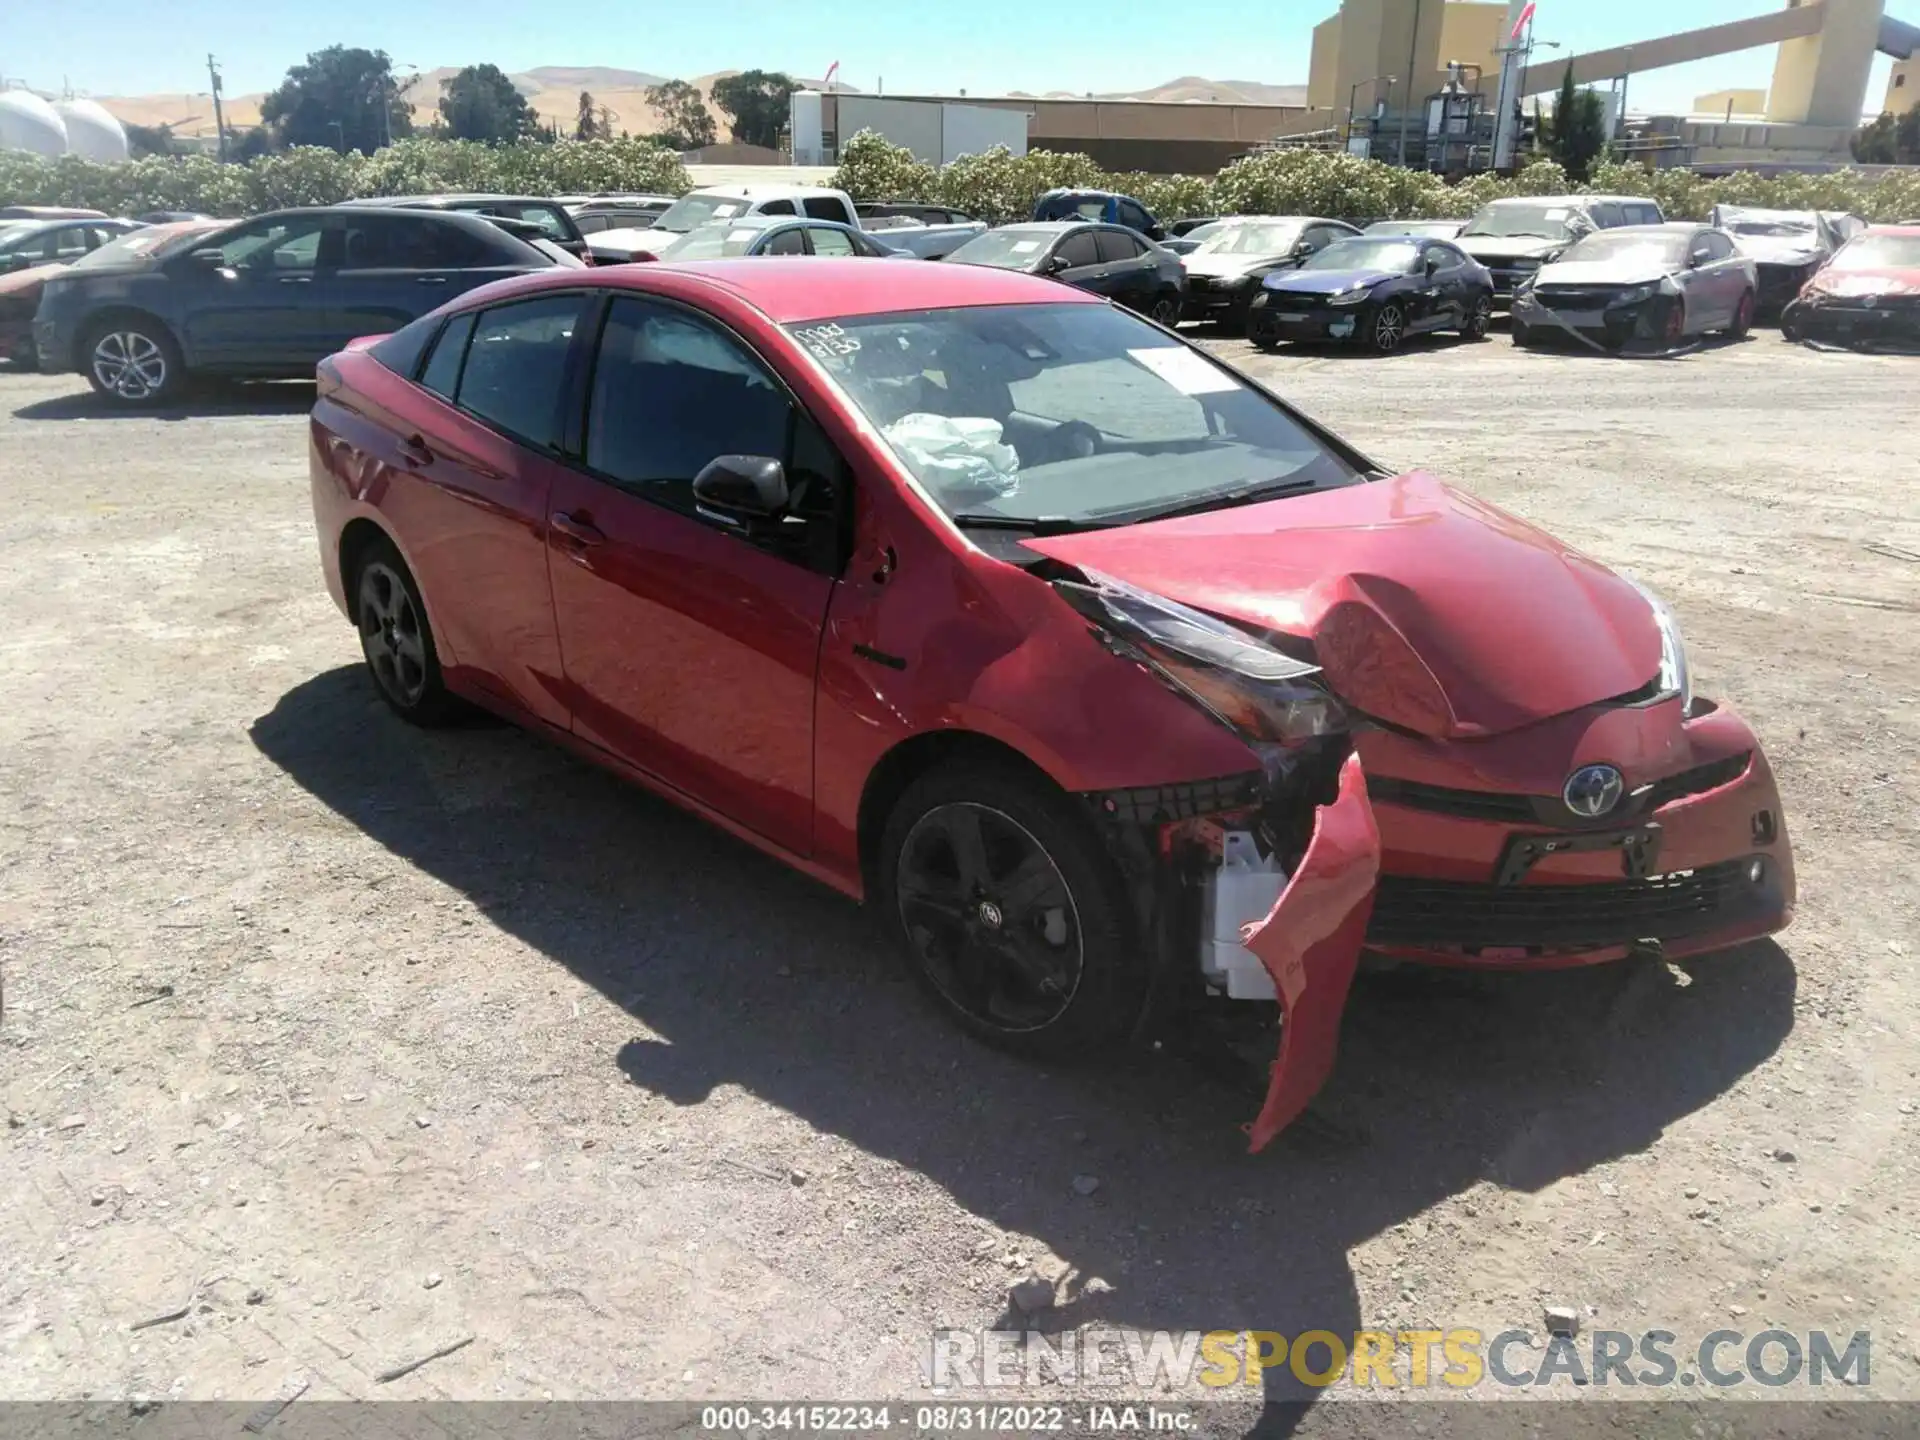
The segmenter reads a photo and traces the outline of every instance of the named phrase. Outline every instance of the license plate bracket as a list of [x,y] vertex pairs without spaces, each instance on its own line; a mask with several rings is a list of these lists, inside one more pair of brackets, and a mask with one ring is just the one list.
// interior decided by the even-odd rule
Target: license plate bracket
[[1623,875],[1630,880],[1646,879],[1656,872],[1662,841],[1661,825],[1647,824],[1623,830],[1575,834],[1520,834],[1511,836],[1503,850],[1496,872],[1496,885],[1504,887],[1518,885],[1538,862],[1553,855],[1616,849],[1621,854]]

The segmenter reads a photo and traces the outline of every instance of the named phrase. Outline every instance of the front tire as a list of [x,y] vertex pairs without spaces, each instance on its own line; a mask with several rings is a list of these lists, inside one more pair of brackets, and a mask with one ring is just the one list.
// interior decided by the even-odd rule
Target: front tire
[[179,348],[165,327],[145,317],[129,317],[100,324],[88,333],[82,345],[82,363],[89,383],[95,392],[117,404],[130,407],[163,404],[173,400],[185,387],[185,367]]
[[1466,340],[1474,342],[1484,341],[1488,338],[1492,321],[1492,296],[1482,295],[1476,298],[1460,332]]
[[358,560],[352,582],[356,625],[370,675],[381,698],[403,721],[425,728],[435,728],[455,723],[463,707],[445,686],[427,613],[418,586],[396,548],[384,537],[371,543]]
[[1753,290],[1748,290],[1743,292],[1732,321],[1727,330],[1727,336],[1733,340],[1743,340],[1749,335],[1754,321],[1757,302]]
[[1121,875],[1084,814],[1048,782],[1009,765],[962,762],[931,771],[907,788],[885,826],[879,847],[877,898],[880,912],[894,931],[915,980],[964,1028],[995,1047],[1036,1058],[1060,1061],[1110,1050],[1127,1040],[1145,1005],[1150,967],[1137,937]]
[[1516,318],[1511,321],[1511,340],[1516,348],[1534,348],[1538,343],[1538,337],[1533,327]]
[[1162,295],[1155,299],[1148,310],[1149,319],[1170,330],[1176,329],[1181,319],[1183,305],[1178,295]]
[[1371,350],[1378,354],[1388,354],[1398,349],[1406,337],[1406,312],[1395,302],[1388,301],[1377,309],[1367,323],[1364,333],[1366,342]]

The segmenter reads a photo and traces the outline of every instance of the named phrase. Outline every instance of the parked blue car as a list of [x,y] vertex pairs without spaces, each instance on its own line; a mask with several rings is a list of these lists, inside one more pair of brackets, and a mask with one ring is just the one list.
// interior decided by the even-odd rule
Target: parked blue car
[[1082,221],[1121,225],[1157,242],[1167,238],[1167,230],[1142,203],[1132,197],[1106,191],[1058,188],[1043,193],[1036,202],[1031,219],[1036,222],[1057,221]]
[[1248,337],[1259,349],[1272,350],[1282,341],[1348,341],[1381,353],[1392,352],[1410,335],[1453,329],[1469,340],[1484,340],[1490,326],[1494,294],[1493,274],[1451,242],[1423,237],[1355,237],[1335,241],[1293,270],[1268,275],[1249,304]]

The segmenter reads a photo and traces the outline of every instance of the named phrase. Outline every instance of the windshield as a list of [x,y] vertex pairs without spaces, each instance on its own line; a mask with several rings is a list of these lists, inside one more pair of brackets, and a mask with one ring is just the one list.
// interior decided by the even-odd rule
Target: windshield
[[1056,232],[1025,230],[1015,227],[1007,227],[986,232],[951,251],[947,258],[948,263],[954,262],[994,266],[1000,268],[1025,269],[1035,263],[1048,246]]
[[1499,204],[1483,208],[1462,232],[1464,236],[1534,236],[1556,240],[1578,228],[1585,228],[1584,218],[1574,221],[1570,206],[1549,204],[1529,205]]
[[1837,270],[1853,270],[1877,268],[1920,268],[1920,235],[1868,234],[1850,241],[1838,251],[1829,268]]
[[751,203],[744,198],[696,194],[685,196],[666,209],[654,223],[653,228],[674,233],[684,233],[711,222],[735,218],[748,212]]
[[1678,232],[1654,234],[1614,231],[1596,233],[1579,241],[1560,257],[1560,263],[1634,263],[1662,269],[1680,264],[1686,258],[1690,235]]
[[1382,270],[1394,273],[1411,273],[1419,260],[1422,247],[1406,239],[1382,238],[1373,239],[1357,238],[1338,241],[1312,256],[1301,265],[1301,270]]
[[659,260],[700,260],[743,255],[762,234],[766,226],[724,222],[701,226],[684,234],[662,247],[656,254]]
[[1722,228],[1740,236],[1781,237],[1817,237],[1816,217],[1808,216],[1730,217],[1723,221]]
[[1452,238],[1461,230],[1462,222],[1455,220],[1402,220],[1376,222],[1366,227],[1365,233],[1369,235],[1388,236],[1430,236],[1438,238]]
[[1124,312],[1104,305],[1078,303],[957,308],[802,323],[788,327],[947,513],[973,520],[1097,525],[1151,518],[1156,514],[1236,498],[1251,487],[1327,488],[1349,483],[1358,473],[1280,405],[1198,351]]
[[161,258],[188,248],[199,238],[221,227],[213,222],[177,222],[170,224],[153,226],[130,232],[90,252],[75,262],[71,268],[78,270],[109,267],[144,258]]
[[1300,234],[1301,226],[1294,223],[1280,224],[1250,224],[1222,226],[1218,233],[1208,235],[1199,248],[1199,253],[1231,255],[1277,255],[1289,252]]

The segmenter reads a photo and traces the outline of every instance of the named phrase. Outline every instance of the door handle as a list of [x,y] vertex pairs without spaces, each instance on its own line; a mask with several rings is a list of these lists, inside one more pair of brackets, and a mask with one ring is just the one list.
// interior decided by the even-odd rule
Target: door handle
[[304,285],[311,284],[311,277],[304,275],[278,277],[278,283],[285,285]]
[[448,277],[444,275],[422,275],[416,277],[415,283],[422,285],[442,285],[447,283]]
[[422,436],[414,434],[400,440],[396,448],[403,461],[411,466],[423,466],[431,464],[436,457]]
[[563,512],[556,512],[550,518],[550,525],[553,531],[579,546],[592,546],[605,543],[606,534],[588,520]]

